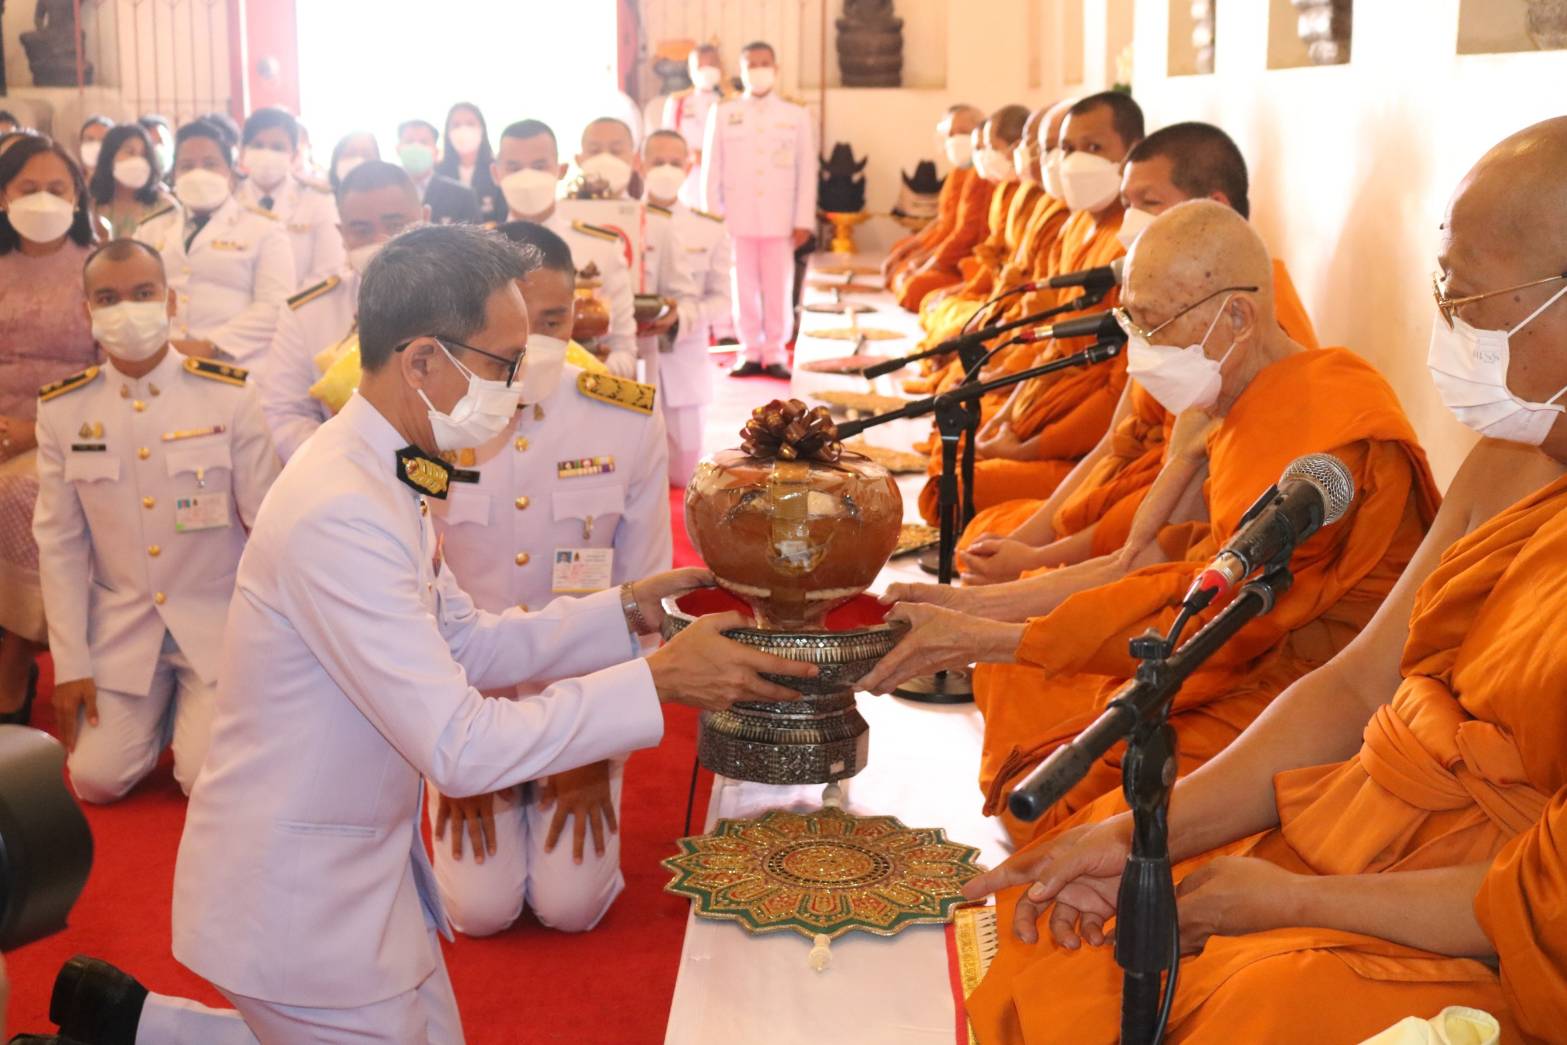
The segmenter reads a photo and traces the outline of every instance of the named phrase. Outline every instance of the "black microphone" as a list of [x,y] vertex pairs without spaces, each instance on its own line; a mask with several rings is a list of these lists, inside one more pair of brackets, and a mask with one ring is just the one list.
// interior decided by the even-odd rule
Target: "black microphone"
[[1267,490],[1243,517],[1241,527],[1193,584],[1185,596],[1184,606],[1198,612],[1219,596],[1229,592],[1259,568],[1287,556],[1323,526],[1336,522],[1346,513],[1355,496],[1355,483],[1347,467],[1331,454],[1317,453],[1300,457],[1288,465],[1276,485]]
[[1096,291],[1102,292],[1120,285],[1124,261],[1123,257],[1116,259],[1108,265],[1055,276],[1045,281],[1049,288],[1056,289],[1072,287],[1083,287],[1091,292]]
[[1035,328],[1016,337],[1013,343],[1028,344],[1055,338],[1092,337],[1102,341],[1124,342],[1126,337],[1112,312],[1103,312]]

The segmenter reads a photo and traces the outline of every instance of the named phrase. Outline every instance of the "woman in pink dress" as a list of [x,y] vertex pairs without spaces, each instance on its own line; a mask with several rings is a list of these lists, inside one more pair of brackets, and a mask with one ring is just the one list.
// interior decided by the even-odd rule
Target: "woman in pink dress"
[[72,157],[48,138],[35,136],[13,143],[0,156],[0,721],[25,721],[36,684],[34,660],[47,638],[32,520],[37,491],[34,426],[39,387],[96,363],[98,358],[84,307],[81,268],[94,238],[84,177]]

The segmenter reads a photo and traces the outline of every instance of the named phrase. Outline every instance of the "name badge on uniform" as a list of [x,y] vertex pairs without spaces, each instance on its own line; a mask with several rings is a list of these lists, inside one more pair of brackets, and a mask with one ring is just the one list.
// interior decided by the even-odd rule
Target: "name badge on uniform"
[[245,252],[248,248],[246,244],[235,241],[220,240],[214,239],[208,244],[211,249],[219,251],[238,252]]
[[588,458],[561,461],[557,463],[557,478],[564,479],[611,474],[616,470],[613,455]]
[[312,226],[308,224],[289,224],[286,228],[292,233],[303,234],[311,232]]
[[178,533],[226,527],[230,526],[229,509],[229,495],[225,493],[211,493],[175,498],[175,528]]
[[611,586],[614,548],[559,549],[555,550],[552,568],[552,594],[586,594],[607,589]]

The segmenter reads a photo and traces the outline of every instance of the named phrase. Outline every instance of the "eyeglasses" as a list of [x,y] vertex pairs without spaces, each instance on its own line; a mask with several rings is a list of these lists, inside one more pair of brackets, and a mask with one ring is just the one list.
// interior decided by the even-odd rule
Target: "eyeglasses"
[[[526,349],[514,358],[503,357],[487,351],[446,336],[432,334],[420,336],[432,338],[448,349],[453,347],[475,353],[498,363],[507,368],[506,386],[510,388],[526,355]],[[421,337],[415,337],[395,346],[394,351],[401,352]]]
[[1124,307],[1111,308],[1111,314],[1128,338],[1138,337],[1150,342],[1157,333],[1186,314],[1222,294],[1241,292],[1257,292],[1260,288],[1254,284],[1250,286],[1233,286],[1217,289],[1196,302],[1183,308],[1168,319],[1150,330],[1145,330],[1133,321]]
[[1466,305],[1491,297],[1514,292],[1542,285],[1567,278],[1567,271],[1559,274],[1546,277],[1503,289],[1455,298],[1449,298],[1445,296],[1441,286],[1441,273],[1434,273],[1432,279],[1436,305],[1445,323],[1451,329],[1458,309]]

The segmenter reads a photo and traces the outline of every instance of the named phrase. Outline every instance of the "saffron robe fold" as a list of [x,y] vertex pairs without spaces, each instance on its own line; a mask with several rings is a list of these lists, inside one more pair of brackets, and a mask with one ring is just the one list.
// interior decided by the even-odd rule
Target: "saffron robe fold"
[[904,273],[918,267],[930,254],[938,244],[951,234],[956,225],[958,208],[966,183],[979,175],[970,167],[952,169],[944,181],[938,196],[937,214],[929,223],[894,245],[889,254],[893,260],[887,273],[888,285],[892,286]]
[[966,180],[960,196],[953,226],[948,235],[933,245],[926,257],[916,265],[904,269],[891,283],[891,289],[900,306],[909,311],[916,312],[925,295],[933,290],[960,282],[962,277],[958,262],[967,256],[986,234],[989,203],[998,185],[976,175]]

